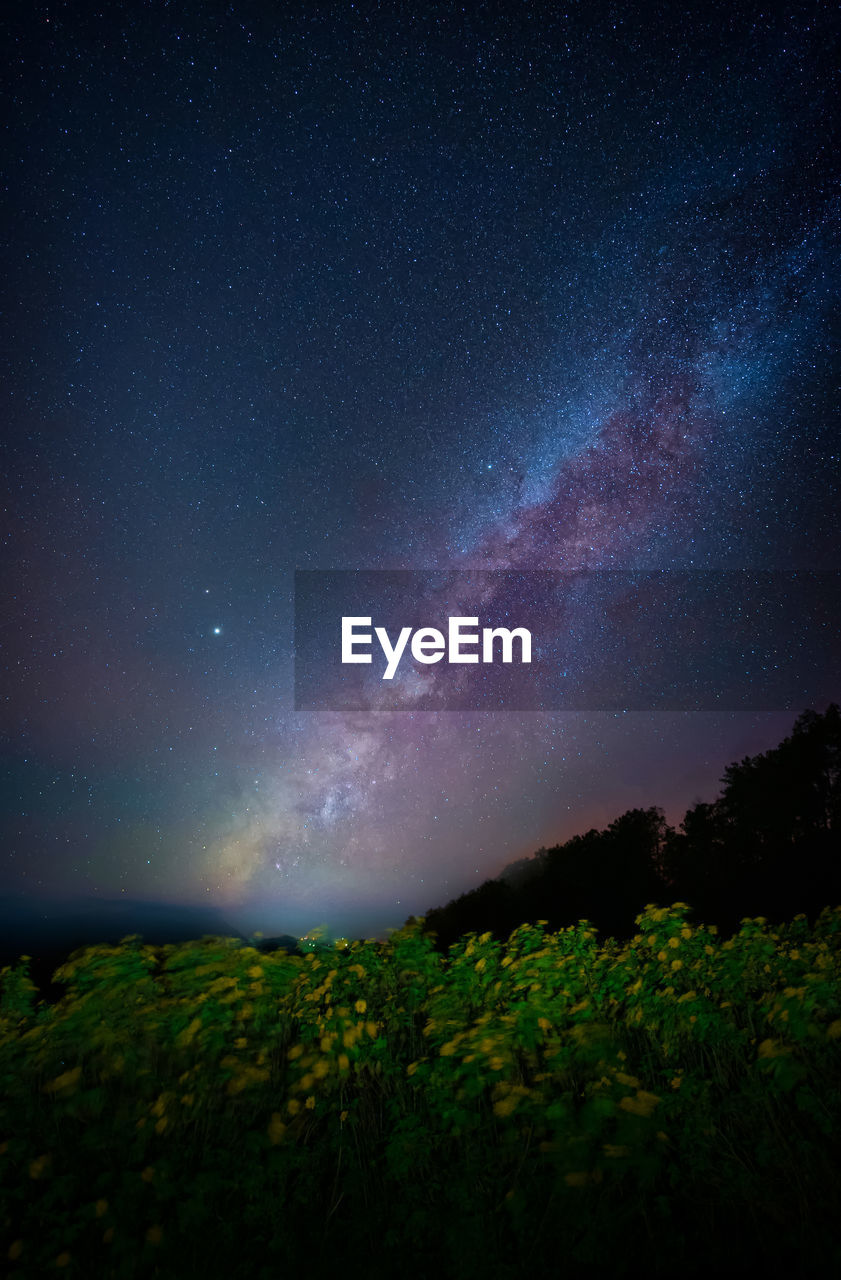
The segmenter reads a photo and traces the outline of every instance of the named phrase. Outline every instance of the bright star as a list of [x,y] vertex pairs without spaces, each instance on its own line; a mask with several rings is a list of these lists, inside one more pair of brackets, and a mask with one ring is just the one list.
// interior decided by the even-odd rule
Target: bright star
[[221,633],[221,627],[217,626],[213,628],[213,634],[216,635],[220,635]]

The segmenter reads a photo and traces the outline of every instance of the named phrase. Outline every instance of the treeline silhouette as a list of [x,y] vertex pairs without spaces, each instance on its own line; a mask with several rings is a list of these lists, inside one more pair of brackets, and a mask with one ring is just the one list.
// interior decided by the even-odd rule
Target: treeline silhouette
[[490,932],[504,940],[520,923],[546,920],[552,931],[586,917],[606,935],[620,938],[633,934],[635,917],[647,903],[683,901],[692,906],[697,918],[732,931],[745,916],[765,916],[771,920],[789,919],[799,911],[812,918],[825,906],[841,904],[841,711],[834,703],[822,714],[807,710],[795,722],[792,733],[773,749],[729,766],[722,777],[723,791],[713,803],[698,803],[687,811],[678,829],[669,826],[660,807],[629,810],[602,831],[594,829],[551,848],[543,848],[462,896],[427,913],[425,928],[437,935],[437,948],[444,950],[466,932]]

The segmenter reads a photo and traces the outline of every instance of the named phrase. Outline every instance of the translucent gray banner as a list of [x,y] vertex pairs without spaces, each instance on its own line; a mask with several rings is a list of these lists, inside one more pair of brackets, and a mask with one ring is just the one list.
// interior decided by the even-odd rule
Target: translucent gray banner
[[841,697],[841,573],[753,571],[458,571],[447,572],[381,571],[297,571],[295,577],[295,708],[301,710],[391,711],[446,711],[799,710],[807,705]]

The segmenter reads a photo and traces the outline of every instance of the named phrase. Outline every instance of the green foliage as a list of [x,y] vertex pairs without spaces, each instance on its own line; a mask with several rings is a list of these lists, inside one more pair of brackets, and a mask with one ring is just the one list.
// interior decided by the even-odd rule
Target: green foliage
[[29,967],[30,957],[22,956],[16,965],[3,967],[0,971],[0,1018],[5,1026],[7,1022],[13,1023],[32,1016],[37,989],[29,977]]
[[644,910],[633,939],[602,944],[588,921],[549,934],[542,923],[518,927],[506,942],[468,933],[441,956],[417,920],[380,942],[336,942],[297,956],[261,953],[230,938],[153,948],[134,938],[77,952],[57,973],[67,992],[56,1005],[37,1004],[25,961],[3,971],[0,989],[0,1227],[11,1276],[196,1277],[269,1277],[293,1267],[310,1275],[335,1274],[337,1257],[363,1259],[367,1275],[389,1277],[410,1255],[415,1276],[503,1277],[555,1272],[559,1256],[574,1270],[698,1274],[712,1266],[791,1263],[792,1275],[841,1261],[835,1226],[840,1209],[837,1134],[841,1125],[841,908],[775,928],[751,918],[727,941],[675,906]]

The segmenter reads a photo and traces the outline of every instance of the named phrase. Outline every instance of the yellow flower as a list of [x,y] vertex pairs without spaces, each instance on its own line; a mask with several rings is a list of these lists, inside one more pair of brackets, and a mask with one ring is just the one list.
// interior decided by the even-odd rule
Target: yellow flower
[[674,1076],[670,1082],[672,1089],[676,1090],[680,1088],[682,1081],[682,1076]]
[[837,1019],[830,1023],[827,1029],[827,1036],[831,1039],[838,1039],[841,1035],[841,1019]]
[[407,1068],[407,1075],[411,1076],[415,1074],[418,1066],[418,1062],[412,1062]]
[[500,1117],[504,1117],[510,1115],[514,1110],[518,1103],[518,1097],[515,1095],[511,1095],[506,1098],[501,1099],[495,1103],[493,1108],[494,1114]]
[[163,1232],[160,1225],[154,1224],[147,1229],[146,1234],[146,1240],[148,1244],[155,1246],[159,1245],[162,1241],[163,1237]]
[[657,959],[662,962],[665,962],[668,958],[666,950],[660,950],[657,955]]
[[64,1268],[68,1266],[72,1257],[69,1252],[64,1251],[58,1255],[55,1260],[55,1266],[59,1268]]
[[20,1257],[23,1251],[24,1245],[22,1239],[15,1239],[9,1247],[7,1254],[8,1260],[15,1261]]
[[368,1034],[372,1039],[377,1037],[377,1024],[373,1021],[369,1021],[365,1023],[365,1028]]
[[671,962],[671,966],[670,966],[673,971],[677,971],[683,967],[683,961],[679,959],[676,959]]
[[299,1113],[301,1108],[300,1102],[295,1099],[289,1099],[287,1102],[287,1109],[290,1115],[295,1115]]
[[201,1018],[195,1017],[188,1026],[179,1033],[176,1042],[179,1047],[187,1047],[190,1043],[201,1026]]
[[286,1126],[283,1122],[280,1113],[274,1112],[271,1117],[267,1130],[268,1137],[272,1145],[276,1145],[281,1141],[286,1130]]
[[628,1097],[621,1098],[620,1108],[628,1112],[645,1118],[650,1117],[660,1100],[657,1096],[643,1090],[639,1090],[634,1098]]
[[247,975],[253,979],[258,979],[263,976],[264,970],[260,965],[253,965],[247,971]]
[[362,1014],[366,1013],[367,1007],[367,1003],[365,999],[360,999],[355,1002],[354,1008],[356,1012]]
[[788,1050],[784,1045],[773,1039],[769,1038],[762,1041],[758,1048],[758,1058],[772,1058],[786,1054]]
[[680,942],[680,938],[673,936],[669,938],[668,944],[670,948],[675,949],[679,948]]
[[58,1092],[70,1093],[77,1087],[81,1075],[82,1067],[78,1066],[58,1076],[44,1087],[46,1092],[54,1093]]
[[616,1078],[619,1083],[637,1089],[640,1087],[640,1081],[635,1077],[620,1071],[616,1073]]
[[108,1201],[105,1199],[99,1199],[95,1205],[95,1214],[97,1218],[101,1218],[107,1212],[108,1206]]
[[140,1175],[142,1180],[147,1183],[151,1183],[154,1178],[154,1166],[146,1166]]
[[340,1114],[340,1124],[346,1122],[348,1115],[348,1110],[343,1110]]
[[309,1095],[306,1100],[305,1105],[307,1109],[311,1110],[315,1109],[316,1101],[314,1096]]
[[345,1053],[340,1053],[337,1060],[340,1071],[345,1071],[349,1070],[350,1062],[348,1055]]
[[49,1154],[44,1154],[29,1162],[29,1176],[34,1180],[39,1179],[52,1158]]

